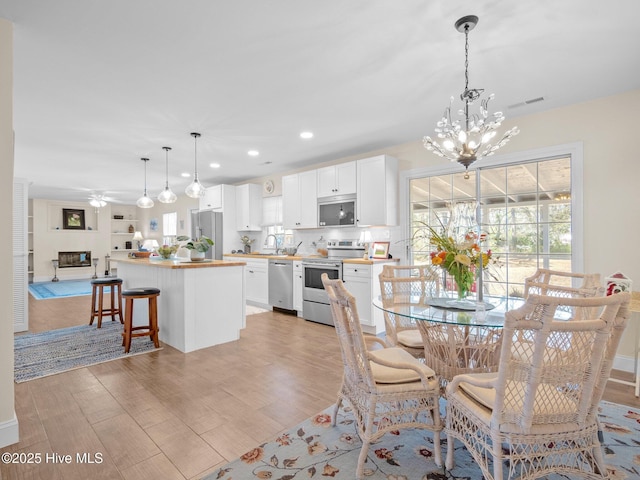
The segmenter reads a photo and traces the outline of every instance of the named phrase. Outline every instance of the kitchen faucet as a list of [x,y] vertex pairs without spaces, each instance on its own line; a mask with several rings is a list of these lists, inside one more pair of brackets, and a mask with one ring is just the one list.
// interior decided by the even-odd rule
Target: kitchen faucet
[[275,254],[277,255],[279,252],[279,244],[277,236],[274,234],[270,234],[265,237],[265,244],[269,243],[266,241],[270,238],[268,237],[272,237],[274,238],[275,246]]

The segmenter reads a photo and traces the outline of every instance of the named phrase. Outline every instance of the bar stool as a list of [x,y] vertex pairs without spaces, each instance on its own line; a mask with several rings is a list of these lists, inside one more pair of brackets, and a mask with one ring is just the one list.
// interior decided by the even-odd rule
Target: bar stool
[[[156,348],[159,348],[159,340],[158,335],[159,329],[157,323],[157,298],[160,293],[160,289],[152,287],[141,287],[124,290],[122,294],[125,300],[125,316],[123,338],[123,345],[125,348],[125,353],[129,353],[132,337],[150,336]],[[148,325],[133,326],[133,303],[135,299],[144,299],[148,299]],[[144,330],[141,332],[133,333],[138,330]]]
[[[115,321],[115,315],[118,315],[121,323],[124,323],[122,315],[122,279],[116,278],[100,278],[91,280],[92,289],[91,312],[90,325],[92,325],[95,318],[98,317],[97,328],[102,328],[102,316],[111,316],[113,321]],[[103,297],[105,287],[110,287],[110,308],[104,308]],[[116,290],[118,300],[116,308],[115,298]],[[96,297],[98,300],[98,304],[96,307]]]

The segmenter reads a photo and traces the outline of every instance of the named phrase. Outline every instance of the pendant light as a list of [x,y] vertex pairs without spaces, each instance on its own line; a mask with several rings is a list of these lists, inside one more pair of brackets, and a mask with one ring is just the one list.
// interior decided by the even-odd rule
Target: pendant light
[[192,132],[191,134],[194,138],[194,180],[190,185],[186,187],[185,191],[186,195],[192,198],[202,198],[205,194],[205,187],[199,182],[197,170],[197,138],[201,136],[201,133]]
[[136,203],[139,208],[150,208],[154,206],[153,200],[147,195],[146,182],[146,165],[149,160],[148,158],[140,158],[144,162],[145,168],[144,192],[143,196],[138,199]]
[[[485,89],[469,89],[468,57],[469,49],[468,34],[478,24],[478,16],[470,15],[459,19],[454,26],[457,31],[465,34],[465,88],[460,97],[464,107],[457,112],[464,118],[460,119],[452,119],[453,96],[442,118],[437,123],[436,133],[439,141],[428,136],[424,136],[424,147],[437,155],[459,163],[466,168],[464,178],[469,179],[468,169],[470,165],[481,158],[492,155],[513,137],[519,133],[518,126],[506,131],[498,141],[491,142],[505,118],[502,112],[495,112],[491,118],[488,108],[489,101],[494,97],[493,93],[484,99],[480,98]],[[479,113],[470,113],[470,106],[480,100]]]
[[166,153],[166,179],[165,188],[158,196],[158,200],[162,203],[172,203],[176,202],[177,198],[176,194],[170,189],[168,179],[168,153],[171,149],[171,147],[162,147]]

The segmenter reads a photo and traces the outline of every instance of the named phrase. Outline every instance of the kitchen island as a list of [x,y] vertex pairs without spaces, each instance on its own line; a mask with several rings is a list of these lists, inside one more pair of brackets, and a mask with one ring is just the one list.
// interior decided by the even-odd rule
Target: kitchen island
[[[161,290],[158,300],[158,320],[160,341],[185,353],[239,339],[241,329],[245,327],[245,294],[243,277],[245,262],[235,261],[207,260],[194,263],[187,259],[176,260],[165,260],[152,258],[118,259],[118,275],[123,281],[123,289],[138,287],[155,287]],[[134,303],[133,325],[144,325],[148,323],[148,302],[139,300]]]

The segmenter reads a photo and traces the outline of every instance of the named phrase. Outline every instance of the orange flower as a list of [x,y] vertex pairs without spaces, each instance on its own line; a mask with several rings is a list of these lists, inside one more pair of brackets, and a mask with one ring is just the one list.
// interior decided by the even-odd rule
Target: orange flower
[[259,461],[263,458],[264,453],[263,448],[257,447],[241,456],[240,459],[244,462],[248,464],[255,463]]
[[432,259],[432,264],[435,265],[441,265],[443,261],[443,259],[439,256],[434,256]]
[[331,416],[327,414],[319,414],[317,415],[311,419],[312,424],[315,426],[321,426],[326,428],[330,426],[331,424]]

